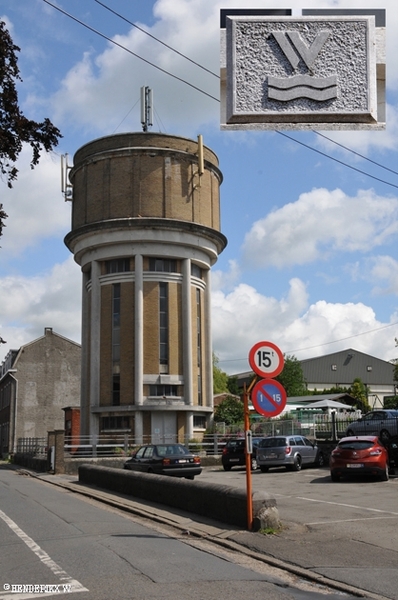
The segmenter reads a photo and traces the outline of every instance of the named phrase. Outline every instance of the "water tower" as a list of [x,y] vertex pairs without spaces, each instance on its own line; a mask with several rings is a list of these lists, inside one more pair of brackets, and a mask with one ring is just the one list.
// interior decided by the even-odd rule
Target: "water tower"
[[137,442],[178,440],[184,441],[203,431],[213,413],[210,270],[228,241],[220,230],[220,200],[219,189],[222,179],[216,154],[202,144],[201,135],[197,140],[146,132],[113,135],[94,140],[77,150],[69,176],[72,187],[72,226],[64,241],[82,270],[83,280],[82,302],[82,357],[81,434],[94,435],[104,432],[132,432]]

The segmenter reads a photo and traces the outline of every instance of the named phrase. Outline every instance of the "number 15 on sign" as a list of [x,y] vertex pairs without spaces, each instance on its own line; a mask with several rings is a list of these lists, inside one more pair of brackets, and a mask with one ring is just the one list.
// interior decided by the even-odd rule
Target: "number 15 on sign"
[[251,349],[249,355],[249,363],[253,371],[259,376],[265,378],[272,378],[280,374],[284,366],[284,358],[282,352],[273,342],[263,341],[254,345]]

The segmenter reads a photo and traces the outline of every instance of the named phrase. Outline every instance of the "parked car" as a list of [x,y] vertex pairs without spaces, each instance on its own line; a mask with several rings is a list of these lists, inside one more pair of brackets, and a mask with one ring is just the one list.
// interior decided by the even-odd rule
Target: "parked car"
[[389,459],[389,472],[392,474],[397,474],[398,468],[398,436],[391,436],[386,444],[382,444],[385,445],[388,453]]
[[323,466],[325,462],[324,456],[317,444],[302,436],[296,435],[292,436],[276,436],[263,438],[257,450],[257,462],[262,472],[267,472],[270,468],[283,466],[290,470],[299,471],[303,466],[310,465]]
[[[230,471],[233,466],[246,466],[246,460],[245,449],[246,443],[245,438],[229,439],[222,451],[222,464],[225,471]],[[253,470],[257,469],[256,451],[259,443],[263,438],[252,438],[253,452],[251,456],[251,469]]]
[[338,482],[342,476],[350,476],[367,473],[378,476],[383,481],[389,480],[389,461],[388,452],[377,436],[353,436],[341,438],[336,448],[332,451],[330,459],[330,471],[332,482]]
[[398,410],[386,409],[378,409],[367,413],[361,418],[349,424],[344,435],[348,436],[365,435],[377,436],[384,442],[388,441],[389,438],[398,434]]
[[182,444],[177,443],[173,444],[151,444],[141,446],[133,456],[124,463],[124,468],[136,471],[181,477],[191,479],[200,474],[202,470],[200,457],[193,454]]

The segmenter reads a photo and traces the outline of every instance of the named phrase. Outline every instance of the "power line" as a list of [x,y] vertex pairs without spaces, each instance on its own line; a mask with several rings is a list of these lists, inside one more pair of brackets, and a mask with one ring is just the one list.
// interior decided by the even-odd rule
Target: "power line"
[[135,57],[139,59],[160,71],[189,86],[199,92],[219,102],[219,99],[204,91],[196,86],[177,76],[169,72],[148,60],[140,56],[121,44],[112,39],[70,14],[65,11],[59,7],[53,4],[47,0],[42,1],[46,3],[63,14],[86,28],[96,34],[129,53]]
[[398,185],[391,183],[372,175],[353,166],[347,163],[327,154],[292,137],[287,134],[277,130],[276,133],[277,133],[315,152],[336,162],[366,176],[385,184],[398,189]]
[[137,29],[180,56],[184,58],[196,66],[210,74],[219,79],[220,77],[218,73],[217,74],[203,66],[179,51],[169,45],[139,26],[132,22],[122,15],[98,0],[93,0],[102,6],[106,9],[114,14]]
[[394,174],[398,175],[398,172],[383,165],[355,151],[336,141],[317,131],[313,130],[312,131],[312,132],[325,139],[354,154],[362,158],[363,159],[368,161],[375,165],[388,171]]

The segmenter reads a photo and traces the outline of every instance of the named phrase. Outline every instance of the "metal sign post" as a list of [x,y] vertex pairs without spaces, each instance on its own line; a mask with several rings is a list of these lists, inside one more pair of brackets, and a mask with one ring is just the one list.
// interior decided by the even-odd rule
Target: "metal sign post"
[[[249,392],[254,388],[252,396],[252,403],[255,410],[260,414],[271,417],[279,414],[283,411],[287,400],[285,391],[282,385],[272,379],[282,372],[284,365],[284,356],[280,349],[274,344],[268,341],[261,341],[254,345],[249,352],[249,363],[256,375],[247,390],[245,384],[243,393],[244,407],[244,423],[246,444],[245,445],[246,478],[247,496],[247,519],[249,532],[252,530],[253,518],[252,491],[251,468],[251,455],[253,451],[252,442],[252,433],[250,429],[249,406],[248,400]],[[265,378],[257,382],[257,377]]]
[[246,480],[247,500],[247,522],[248,530],[251,531],[252,529],[253,514],[252,493],[251,466],[251,453],[249,453],[248,441],[249,437],[251,442],[251,437],[249,411],[248,396],[249,396],[245,383],[244,388],[243,398],[244,402],[244,426],[246,442],[245,447]]

